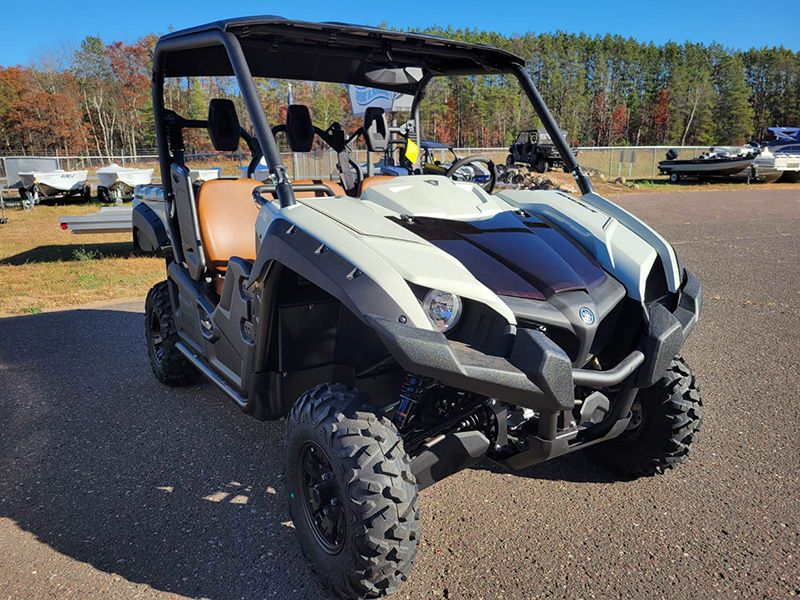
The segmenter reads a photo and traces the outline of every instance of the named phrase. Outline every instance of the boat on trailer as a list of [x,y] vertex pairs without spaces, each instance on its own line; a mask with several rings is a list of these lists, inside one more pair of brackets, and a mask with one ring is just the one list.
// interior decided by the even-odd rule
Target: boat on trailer
[[759,159],[763,165],[759,167],[765,171],[774,172],[781,181],[800,182],[800,127],[772,127],[768,129],[774,138],[762,143]]
[[782,179],[786,181],[792,181],[792,178],[800,175],[800,155],[789,155],[781,153],[774,153],[767,147],[763,147],[753,163],[752,167],[753,173],[751,179],[757,181],[767,183],[772,183]]
[[748,146],[739,148],[711,148],[708,152],[692,159],[678,159],[677,151],[669,150],[666,155],[666,160],[659,162],[659,172],[668,176],[671,182],[676,182],[685,177],[702,178],[724,178],[738,174],[750,168],[758,153],[756,149]]
[[129,168],[113,163],[105,167],[98,169],[96,173],[98,180],[97,195],[100,202],[121,204],[123,200],[132,198],[134,189],[138,185],[147,185],[152,182],[153,168]]
[[221,168],[215,167],[202,169],[198,168],[189,169],[191,183],[199,185],[210,180],[221,178]]
[[22,193],[30,199],[33,204],[38,204],[41,198],[53,198],[75,196],[80,196],[88,200],[90,196],[90,189],[87,182],[88,176],[88,170],[68,171],[58,169],[51,171],[31,171],[18,173]]

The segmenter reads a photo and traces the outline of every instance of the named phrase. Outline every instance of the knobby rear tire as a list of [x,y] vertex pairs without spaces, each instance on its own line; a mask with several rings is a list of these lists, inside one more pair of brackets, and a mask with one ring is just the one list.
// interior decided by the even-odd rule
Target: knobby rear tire
[[148,293],[145,305],[145,334],[151,366],[154,374],[160,382],[173,387],[186,386],[195,383],[199,377],[199,373],[189,360],[176,348],[179,338],[169,295],[168,283],[164,281],[154,285]]

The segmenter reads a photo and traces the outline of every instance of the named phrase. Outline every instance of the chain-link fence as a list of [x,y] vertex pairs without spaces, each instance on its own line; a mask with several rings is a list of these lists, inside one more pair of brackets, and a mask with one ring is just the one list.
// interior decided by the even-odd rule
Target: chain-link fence
[[[153,178],[156,183],[160,181],[160,174],[157,154],[140,154],[135,157],[128,155],[101,156],[97,155],[44,157],[22,156],[14,156],[0,157],[0,187],[15,187],[19,180],[17,173],[28,171],[46,172],[55,170],[74,171],[87,170],[89,183],[95,184],[97,180],[96,170],[113,163],[126,167],[149,168],[154,169]],[[282,153],[282,158],[292,179],[322,179],[338,177],[337,156],[335,152],[327,150],[318,150],[307,153]],[[204,169],[219,169],[220,176],[244,176],[250,157],[241,153],[202,153],[185,156],[187,165],[191,168]],[[355,150],[352,154],[353,161],[365,166],[367,158],[366,150]]]
[[603,174],[606,178],[613,179],[619,177],[630,179],[651,179],[659,176],[658,163],[666,158],[666,152],[671,149],[676,150],[679,159],[689,159],[697,156],[701,153],[708,150],[708,147],[688,146],[681,147],[667,146],[641,146],[637,147],[584,147],[578,148],[578,161],[585,170],[589,169]]
[[[600,173],[607,178],[646,179],[658,177],[658,165],[669,149],[676,149],[679,158],[691,158],[708,149],[707,147],[640,146],[636,147],[578,147],[578,160],[584,168]],[[158,156],[150,153],[134,156],[127,155],[105,156],[96,155],[49,157],[46,162],[66,171],[87,169],[90,184],[96,182],[95,170],[112,162],[122,166],[154,169],[154,181],[159,182]],[[283,153],[282,157],[292,179],[322,179],[338,177],[336,152],[328,150],[317,150],[307,153]],[[187,162],[191,168],[218,168],[222,176],[242,176],[250,158],[242,153],[204,153],[187,155]],[[500,166],[504,164],[508,155],[508,147],[495,148],[456,148],[452,151],[444,148],[431,150],[433,158],[445,164],[454,161],[454,155],[460,157],[475,155],[486,156]],[[10,165],[30,164],[32,170],[36,170],[36,164],[45,164],[36,157],[3,157],[0,161],[0,178],[3,184],[13,185],[17,166],[12,169]],[[354,150],[351,158],[362,167],[366,166],[367,154],[366,150]],[[383,157],[373,153],[371,159],[375,161]]]
[[[601,174],[608,179],[614,179],[618,177],[629,179],[650,179],[659,177],[658,163],[666,158],[667,150],[674,149],[677,153],[679,159],[690,159],[709,149],[707,146],[649,146],[627,147],[618,146],[614,147],[578,147],[578,161],[584,169],[594,171]],[[458,156],[479,155],[487,156],[497,164],[504,164],[508,153],[508,148],[462,148],[454,150]]]
[[[612,147],[578,147],[578,161],[585,170],[591,169],[609,179],[620,177],[628,179],[649,179],[659,177],[658,163],[666,158],[667,150],[674,149],[677,153],[679,159],[690,159],[710,149],[706,146],[646,146],[630,147],[616,146]],[[456,148],[455,153],[460,157],[474,155],[486,156],[498,164],[504,164],[508,155],[508,148]],[[445,161],[446,151],[441,151],[442,156],[441,160]]]

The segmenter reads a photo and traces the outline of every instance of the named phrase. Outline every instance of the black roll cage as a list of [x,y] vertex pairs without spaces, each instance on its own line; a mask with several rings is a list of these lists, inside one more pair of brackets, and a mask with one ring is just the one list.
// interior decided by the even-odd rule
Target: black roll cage
[[[171,155],[167,122],[169,112],[164,105],[164,81],[169,74],[166,68],[167,56],[222,46],[227,56],[255,131],[255,137],[266,162],[280,206],[287,207],[297,203],[285,166],[282,162],[278,146],[261,104],[249,65],[238,36],[226,29],[227,24],[222,22],[162,36],[156,45],[153,60],[152,96],[159,162],[169,218],[167,222],[171,239],[176,240],[178,230],[172,207],[173,191],[169,175],[173,159]],[[587,194],[592,192],[591,184],[582,171],[570,147],[524,66],[523,60],[508,54],[513,60],[508,60],[501,66],[492,66],[492,73],[509,73],[515,75],[562,157],[566,171],[572,173],[582,193]],[[420,103],[424,97],[427,86],[434,76],[480,74],[476,68],[476,73],[435,73],[427,70],[417,85],[412,105],[412,113],[416,125],[414,134],[418,145],[421,139]],[[178,262],[184,262],[180,244],[172,244]],[[444,40],[414,34],[417,40],[428,39],[441,44]],[[474,45],[476,54],[492,49]],[[357,29],[351,26],[341,26],[349,32]],[[361,28],[357,31],[376,32],[371,28]],[[391,61],[391,49],[386,49],[386,57]],[[441,49],[442,56],[446,56],[450,50]],[[288,25],[293,25],[292,21],[282,21]],[[334,28],[337,24],[324,24]],[[391,32],[379,32],[388,36]],[[239,31],[247,34],[246,28]],[[262,52],[270,52],[267,47]]]

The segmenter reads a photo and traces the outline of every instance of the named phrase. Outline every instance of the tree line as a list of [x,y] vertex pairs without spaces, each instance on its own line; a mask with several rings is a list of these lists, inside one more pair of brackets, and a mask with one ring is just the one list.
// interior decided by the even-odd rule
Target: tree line
[[[505,36],[495,32],[432,27],[420,32],[500,47],[525,58],[533,78],[554,115],[574,145],[729,145],[766,137],[768,126],[800,126],[800,53],[780,47],[731,50],[717,44],[681,43],[652,44],[621,37],[560,33]],[[150,34],[133,43],[106,42],[95,36],[86,37],[75,51],[46,54],[29,67],[15,66],[0,68],[0,147],[3,154],[62,154],[135,155],[155,148],[150,91],[151,56],[157,37]],[[491,147],[508,145],[519,130],[537,126],[532,109],[514,79],[495,75],[433,80],[422,109],[425,135],[457,146]],[[166,88],[168,103],[185,117],[202,118],[212,97],[231,97],[240,104],[240,115],[247,126],[245,112],[229,78],[170,79]],[[335,120],[351,131],[359,125],[351,114],[346,89],[341,85],[292,81],[294,102],[308,104],[317,125],[324,128]],[[270,121],[283,122],[288,82],[258,81]],[[186,141],[197,151],[210,149],[204,135],[194,134]]]

